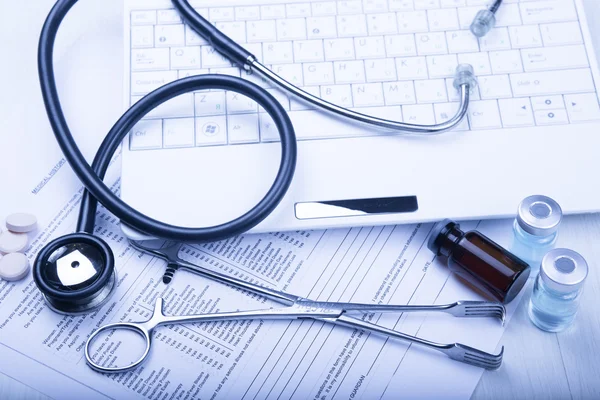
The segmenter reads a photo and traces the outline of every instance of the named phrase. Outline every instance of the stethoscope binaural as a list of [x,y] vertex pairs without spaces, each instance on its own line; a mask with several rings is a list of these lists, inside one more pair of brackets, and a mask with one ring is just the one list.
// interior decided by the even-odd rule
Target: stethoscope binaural
[[[38,51],[38,66],[40,83],[48,117],[57,141],[70,165],[85,187],[80,208],[77,232],[54,240],[45,246],[35,260],[33,271],[34,280],[50,306],[56,311],[69,314],[85,313],[104,304],[117,285],[112,251],[103,239],[93,235],[97,205],[99,201],[123,223],[153,237],[184,242],[205,242],[221,240],[245,232],[258,224],[271,213],[283,198],[292,181],[296,165],[297,149],[294,129],[286,112],[270,93],[249,81],[235,77],[212,74],[188,77],[165,85],[148,94],[130,108],[114,125],[101,144],[90,167],[78,148],[67,124],[60,102],[56,86],[53,64],[53,48],[57,32],[62,21],[78,0],[58,0],[50,12],[42,29]],[[272,186],[261,200],[250,210],[238,218],[216,226],[197,228],[179,227],[155,220],[130,207],[117,196],[102,182],[112,156],[126,135],[148,112],[172,98],[185,93],[203,89],[218,89],[238,92],[257,102],[272,118],[281,138],[282,153],[278,172]],[[432,125],[417,125],[377,118],[335,105],[310,94],[293,85],[260,63],[256,57],[235,42],[196,12],[187,0],[171,0],[185,22],[217,50],[243,69],[267,78],[302,100],[331,113],[357,122],[407,134],[430,135],[438,134],[457,126],[467,114],[470,90],[477,84],[471,65],[458,65],[453,86],[460,92],[460,101],[457,113],[446,122]],[[495,0],[494,4],[482,18],[494,25],[493,15],[502,0]]]

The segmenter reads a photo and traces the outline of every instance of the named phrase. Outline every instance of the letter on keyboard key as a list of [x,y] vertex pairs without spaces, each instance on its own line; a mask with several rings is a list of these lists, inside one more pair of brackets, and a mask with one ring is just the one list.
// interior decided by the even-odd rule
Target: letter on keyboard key
[[555,95],[553,96],[546,96],[532,97],[531,99],[534,111],[545,110],[551,110],[559,108],[564,109],[565,107],[563,100],[563,95]]
[[399,81],[400,80],[428,79],[428,77],[426,61],[425,57],[407,57],[405,58],[396,58],[396,68]]
[[310,3],[294,3],[290,4],[286,4],[286,12],[289,17],[309,17],[311,14],[311,8]]
[[458,54],[458,60],[459,64],[467,63],[473,66],[476,78],[482,75],[491,75],[491,70],[489,58],[487,52],[482,52],[480,53],[466,53]]
[[352,38],[341,38],[339,39],[329,39],[324,41],[325,60],[329,61],[350,60],[354,60],[354,42]]
[[353,14],[357,14],[362,12],[362,0],[342,0],[337,2],[338,10],[339,15]]
[[241,21],[233,21],[231,22],[217,22],[216,27],[222,32],[231,38],[234,42],[241,43],[246,43],[246,26],[245,22]]
[[304,84],[309,86],[313,85],[330,84],[334,83],[334,79],[333,66],[332,62],[321,62],[319,63],[307,63],[303,64]]
[[479,49],[479,44],[477,39],[470,31],[466,30],[459,31],[446,32],[446,36],[448,44],[448,51],[451,53],[460,53],[477,52]]
[[536,125],[559,125],[568,124],[569,121],[566,110],[562,109],[552,110],[536,111],[535,115]]
[[456,9],[434,9],[427,12],[428,16],[429,26],[431,31],[445,31],[454,30],[459,28],[459,24]]
[[355,43],[356,55],[357,59],[378,58],[382,58],[386,56],[385,51],[385,44],[383,36],[373,36],[375,37],[370,37],[354,38]]
[[588,67],[588,61],[587,54],[584,45],[575,45],[573,46],[562,46],[521,50],[525,72],[529,72],[547,70],[577,68]]
[[276,126],[273,120],[269,114],[265,113],[259,113],[260,135],[261,142],[271,142],[280,141],[280,136]]
[[360,83],[365,82],[365,75],[364,62],[360,60],[351,61],[334,62],[334,71],[336,83]]
[[362,36],[367,35],[367,26],[365,16],[362,14],[358,14],[356,15],[345,15],[337,17],[338,35],[340,37],[351,37]]
[[201,64],[200,55],[200,46],[195,46],[191,47],[171,47],[171,69],[196,69],[200,68]]
[[595,89],[590,69],[575,69],[569,70],[517,74],[512,74],[510,77],[514,94],[516,97],[554,94],[563,94],[572,93],[591,92],[595,91]]
[[262,77],[256,73],[252,71],[242,71],[241,73],[241,77],[254,83],[263,88],[268,88],[272,86],[270,82],[267,78]]
[[393,81],[397,80],[396,74],[395,63],[394,59],[387,58],[385,59],[381,59],[365,60],[365,67],[367,82],[374,82]]
[[256,113],[258,109],[257,107],[257,103],[249,98],[237,92],[228,91],[226,92],[227,106],[227,111],[229,114],[246,113],[252,112]]
[[412,104],[416,103],[416,97],[415,92],[414,85],[412,81],[398,81],[396,82],[387,82],[383,83],[383,90],[385,102],[387,106],[397,105]]
[[519,50],[509,50],[505,51],[500,51],[490,52],[489,55],[490,60],[492,69],[494,74],[510,73],[514,73],[523,72],[523,67],[522,63],[521,54]]
[[165,119],[163,122],[164,127],[163,128],[164,131],[163,136],[164,148],[194,147],[195,141],[194,118],[175,118],[173,119]]
[[352,99],[352,95],[351,86],[347,84],[343,85],[321,86],[321,95],[322,99],[334,104],[344,107],[348,108],[353,106]]
[[209,8],[209,18],[210,22],[227,21],[234,21],[234,7],[218,7],[216,8]]
[[307,62],[324,61],[323,40],[317,39],[319,40],[314,40],[294,41],[294,48],[295,62]]
[[562,23],[553,23],[540,25],[540,29],[545,46],[576,44],[583,43],[583,40],[580,27],[578,22],[566,22]]
[[432,78],[439,78],[454,77],[455,73],[458,63],[457,56],[453,54],[451,55],[429,56],[428,55],[427,60],[429,75]]
[[141,48],[152,47],[154,44],[154,30],[153,26],[131,26],[131,41],[132,47],[137,48]]
[[384,99],[383,94],[382,87],[381,83],[370,83],[368,84],[352,84],[352,91],[355,108],[356,107],[379,106],[384,105]]
[[437,79],[435,80],[420,80],[415,82],[416,95],[418,103],[431,103],[444,102],[448,101],[446,90],[445,79]]
[[195,93],[195,112],[197,116],[221,115],[225,114],[226,110],[225,101],[225,93],[222,91],[214,91],[212,92],[203,92]]
[[228,67],[232,65],[228,58],[222,55],[218,52],[211,46],[206,45],[201,47],[201,59],[203,68],[211,68]]
[[134,49],[131,53],[131,71],[137,71],[162,70],[169,70],[169,49],[156,49],[152,48],[150,49]]
[[470,103],[468,116],[469,118],[471,129],[484,129],[501,128],[502,126],[498,108],[497,100],[484,100],[482,101],[474,101]]
[[512,92],[510,82],[508,75],[493,75],[489,76],[483,76],[479,78],[479,89],[481,94],[481,98],[484,99],[507,98],[512,97]]
[[511,45],[507,28],[496,28],[491,30],[487,35],[480,39],[480,45],[481,51],[506,50],[511,49]]
[[172,9],[165,9],[161,10],[157,10],[157,20],[158,24],[177,24],[182,22],[181,18],[176,10]]
[[283,78],[296,86],[302,86],[304,85],[302,68],[302,64],[282,64],[278,65],[274,65],[271,69]]
[[405,34],[401,35],[393,35],[385,36],[385,40],[386,52],[388,57],[396,57],[411,56],[416,55],[416,48],[415,39],[413,34]]
[[312,3],[312,16],[319,16],[336,15],[336,1],[328,1],[326,2],[318,2]]
[[188,25],[186,25],[185,28],[186,45],[188,46],[199,45],[204,45],[209,43],[201,36],[197,33]]
[[242,7],[237,7],[235,10],[235,16],[236,20],[255,20],[260,19],[260,10],[259,6],[244,6]]
[[397,33],[397,18],[395,13],[381,13],[377,14],[371,14],[367,16],[367,23],[369,35],[373,36],[376,35],[380,35],[393,34]]
[[[443,123],[448,121],[455,116],[458,110],[459,103],[435,103],[434,106],[435,119],[437,124]],[[464,118],[453,130],[460,131],[464,131],[469,130],[468,118]]]
[[162,120],[142,120],[135,125],[130,134],[130,150],[155,149],[162,148]]
[[131,11],[131,25],[152,25],[156,24],[157,17],[156,15],[156,11],[152,10],[145,10],[141,11]]
[[307,39],[330,38],[335,38],[337,35],[336,18],[332,16],[326,16],[322,17],[313,17],[307,18],[306,22],[307,26]]
[[557,0],[546,0],[548,1],[520,2],[521,13],[524,24],[534,24],[577,20],[577,13],[573,1]]
[[258,115],[253,113],[251,114],[229,115],[227,118],[227,124],[229,143],[255,143],[259,141]]
[[422,104],[420,105],[406,105],[402,106],[403,122],[413,124],[418,124],[431,125],[435,124],[435,117],[432,104]]
[[564,97],[569,117],[572,122],[583,122],[600,120],[600,109],[597,95],[594,93],[584,93],[586,94],[567,95]]
[[499,106],[502,120],[504,127],[511,127],[534,126],[534,119],[529,99],[527,98],[516,98],[514,99],[503,99],[499,100]]
[[424,11],[411,11],[409,12],[397,12],[398,22],[398,32],[403,33],[428,32],[428,24],[427,13]]
[[277,20],[276,25],[277,32],[277,36],[279,40],[291,40],[306,39],[306,26],[304,18],[291,18],[289,19]]
[[263,43],[263,47],[264,63],[269,64],[276,64],[293,63],[293,56],[292,41],[284,41],[282,42],[271,42]]
[[227,143],[227,131],[226,116],[212,116],[210,117],[200,117],[195,120],[196,129],[195,142],[196,146],[223,145]]
[[538,47],[542,45],[542,40],[538,25],[527,25],[523,26],[516,26],[508,28],[512,46],[514,49],[519,48]]
[[155,47],[183,46],[185,42],[184,25],[180,24],[175,25],[159,25],[155,26]]
[[247,38],[248,42],[253,42],[276,41],[276,22],[273,20],[264,20],[262,21],[251,21],[247,22]]
[[278,5],[264,5],[260,6],[260,14],[262,17],[262,19],[274,19],[285,18],[285,5],[280,4]]
[[177,79],[177,71],[155,71],[151,72],[131,72],[131,94],[134,95],[138,94],[140,95],[144,95],[160,87]]
[[444,32],[434,32],[430,33],[416,34],[415,40],[416,38],[417,50],[419,55],[447,54],[447,47],[446,40]]

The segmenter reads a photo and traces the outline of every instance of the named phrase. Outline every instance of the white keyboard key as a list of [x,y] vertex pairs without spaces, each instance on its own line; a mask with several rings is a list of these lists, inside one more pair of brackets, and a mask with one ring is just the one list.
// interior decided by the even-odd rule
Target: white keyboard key
[[263,62],[263,60],[262,43],[246,43],[241,45],[243,46],[243,47],[252,54],[253,54],[258,61]]
[[321,16],[336,15],[337,8],[335,1],[327,1],[325,2],[318,2],[312,3],[312,16]]
[[226,67],[224,68],[210,68],[209,71],[210,74],[216,74],[227,75],[236,77],[240,77],[241,73],[240,69],[236,67]]
[[497,101],[495,100],[484,100],[480,101],[474,101],[470,103],[469,108],[469,113],[468,113],[471,129],[486,129],[501,128],[502,126]]
[[387,0],[363,0],[363,11],[366,13],[372,13],[383,12],[387,11]]
[[416,41],[418,54],[421,55],[445,54],[448,52],[447,49],[446,37],[444,32],[434,32],[430,33],[419,33],[414,36]]
[[178,71],[178,79],[186,78],[187,77],[191,76],[208,74],[210,70],[206,69],[193,69],[189,70],[182,70]]
[[508,4],[506,1],[498,10],[496,14],[496,26],[500,27],[505,26],[513,26],[522,24],[520,15],[519,6],[518,4]]
[[279,133],[275,124],[273,120],[269,114],[265,113],[259,113],[259,122],[260,138],[261,142],[273,142],[280,141]]
[[361,83],[366,81],[364,65],[363,61],[357,60],[353,61],[334,62],[334,71],[336,83]]
[[213,68],[226,67],[231,66],[231,61],[226,57],[221,54],[215,49],[211,46],[206,45],[201,47],[201,60],[203,68]]
[[459,7],[463,7],[466,6],[466,0],[440,0],[440,7],[445,8]]
[[161,10],[157,10],[157,23],[160,24],[178,24],[182,22],[181,18],[179,14],[176,10],[172,9],[165,9]]
[[416,103],[416,96],[414,87],[414,83],[411,81],[399,81],[395,82],[387,82],[383,83],[383,89],[385,104],[389,106],[393,105],[397,105],[412,104]]
[[538,47],[542,45],[542,38],[539,29],[538,25],[525,25],[523,26],[514,26],[508,28],[512,46],[514,49],[519,48]]
[[200,117],[195,119],[196,132],[195,141],[196,146],[222,145],[227,144],[227,129],[226,116],[220,116]]
[[288,17],[307,17],[311,16],[311,7],[310,3],[293,3],[286,5],[286,13]]
[[275,41],[277,37],[276,22],[273,20],[264,20],[262,21],[249,21],[246,23],[247,33],[247,41],[251,43],[254,42]]
[[320,91],[322,99],[337,105],[348,108],[353,107],[351,86],[348,84],[340,85],[322,86]]
[[306,23],[304,18],[292,18],[290,19],[284,19],[276,21],[276,27],[278,40],[294,40],[305,39],[307,38],[306,31]]
[[157,149],[162,148],[162,120],[142,120],[135,125],[130,134],[130,149],[134,150],[149,149]]
[[397,80],[395,64],[395,59],[385,58],[387,59],[383,59],[365,60],[365,69],[367,82],[374,82],[393,81]]
[[434,9],[427,12],[429,24],[429,29],[432,31],[443,31],[454,30],[459,29],[458,15],[456,9]]
[[384,105],[384,99],[383,94],[382,87],[381,83],[369,83],[367,84],[353,84],[352,87],[353,102],[355,107],[380,106]]
[[555,109],[557,110],[537,111],[534,113],[537,126],[538,125],[559,125],[568,124],[569,122],[568,116],[566,110],[562,109]]
[[163,142],[164,148],[194,147],[195,143],[195,135],[194,118],[171,118],[163,120]]
[[531,100],[534,111],[545,110],[551,110],[559,108],[564,109],[565,107],[563,100],[563,95],[555,95],[553,96],[544,96],[532,97]]
[[259,142],[259,131],[258,114],[253,113],[251,114],[227,115],[227,126],[229,143],[255,143]]
[[[315,107],[306,102],[292,98],[290,98],[290,110],[305,110],[314,109]],[[321,92],[319,86],[305,86],[300,89],[316,97],[321,97]],[[300,67],[300,65],[296,64]],[[327,86],[322,86],[325,87]]]
[[507,50],[511,49],[511,45],[509,36],[507,28],[496,28],[491,30],[487,35],[479,39],[480,43],[480,47],[481,51]]
[[201,64],[200,55],[200,46],[196,46],[192,47],[171,47],[171,69],[196,69],[200,68]]
[[159,25],[155,26],[155,46],[158,47],[181,46],[185,45],[185,40],[184,25],[180,24],[175,25]]
[[272,66],[272,70],[280,76],[289,82],[297,86],[304,86],[303,72],[303,68],[302,64],[279,64]]
[[148,48],[150,49],[132,49],[131,54],[131,70],[134,71],[169,70],[169,49],[166,48],[162,49]]
[[481,6],[471,6],[465,7],[458,8],[458,13],[460,29],[469,29],[470,26],[476,15],[482,8]]
[[521,50],[524,68],[525,72],[548,70],[578,68],[588,67],[588,60],[586,51],[584,45],[574,45],[572,46],[566,46],[530,49],[525,50]]
[[394,34],[397,33],[397,19],[395,13],[381,13],[379,14],[371,14],[367,16],[367,23],[369,35],[373,36],[376,35]]
[[458,54],[458,60],[459,64],[470,64],[474,68],[475,76],[478,77],[482,75],[491,75],[491,69],[489,57],[487,52],[481,52],[479,53],[468,53]]
[[404,33],[427,32],[428,30],[428,24],[427,13],[424,11],[412,11],[408,12],[397,12],[398,22],[398,33]]
[[535,125],[532,109],[528,98],[516,98],[514,99],[503,99],[499,100],[499,106],[501,117],[504,127],[516,127],[531,126]]
[[541,33],[545,47],[546,46],[577,44],[583,43],[582,33],[578,22],[565,22],[563,23],[556,23],[540,25]]
[[411,56],[416,54],[416,46],[415,39],[413,34],[404,34],[400,35],[393,35],[385,36],[386,53],[388,57]]
[[219,7],[215,8],[209,8],[209,18],[210,22],[228,21],[232,21],[235,19],[234,8],[232,7]]
[[337,2],[338,13],[341,15],[352,14],[357,14],[362,12],[362,0],[342,0]]
[[595,121],[600,119],[600,108],[596,93],[584,93],[586,94],[569,95],[565,95],[564,98],[569,117],[572,122],[578,122]]
[[131,26],[131,41],[132,47],[137,48],[153,47],[154,43],[154,26]]
[[324,40],[324,50],[325,60],[330,61],[349,60],[353,60],[355,55],[354,50],[354,42],[352,38],[342,38],[338,39],[332,39]]
[[234,41],[238,43],[246,43],[246,26],[245,22],[241,21],[228,21],[226,22],[217,22],[216,27]]
[[558,94],[592,92],[596,91],[590,69],[575,69],[570,70],[542,72],[515,74],[510,75],[514,96],[528,96]]
[[138,94],[140,95],[144,95],[160,87],[177,79],[177,71],[153,71],[151,72],[132,72],[131,77],[131,94],[134,95]]
[[367,27],[365,15],[358,14],[356,15],[351,15],[337,16],[338,37],[351,37],[362,36],[367,35]]
[[211,92],[200,92],[194,94],[195,104],[195,116],[206,116],[221,115],[226,113],[225,91],[213,91]]
[[[182,117],[194,117],[194,106],[193,93],[185,93],[167,101],[149,112],[145,118],[152,119],[159,118]],[[143,96],[132,96],[132,105],[141,99]]]
[[300,41],[293,41],[294,49],[295,62],[308,62],[323,61],[324,57],[323,40],[304,40]]
[[329,38],[333,38],[337,37],[336,18],[332,16],[326,16],[322,17],[311,17],[306,19],[307,35],[307,39]]
[[185,26],[185,31],[186,45],[188,46],[199,45],[203,45],[208,44],[208,42],[188,25]]
[[263,88],[267,88],[272,87],[271,83],[267,78],[263,77],[258,74],[251,71],[245,71],[241,72],[241,77],[254,83]]
[[256,20],[260,19],[260,6],[242,6],[235,8],[235,19],[240,21],[251,20]]
[[418,105],[403,105],[402,107],[403,121],[406,123],[424,125],[431,125],[435,124],[435,116],[432,104],[422,104]]
[[[290,100],[287,95],[287,92],[285,92],[279,89],[275,88],[267,89],[267,90],[282,106],[286,111],[290,110]],[[261,112],[265,112],[265,111],[260,105],[259,107],[259,111]]]
[[448,98],[446,90],[445,79],[436,79],[434,80],[420,80],[415,82],[415,87],[417,102],[420,103],[433,103],[444,102],[448,101]]
[[546,1],[522,2],[520,5],[522,19],[524,24],[536,24],[554,22],[560,22],[573,20],[577,20],[577,13],[573,1],[569,0],[548,0]]
[[405,80],[426,79],[428,78],[427,65],[425,57],[407,57],[405,58],[396,58],[396,69],[399,80]]
[[[438,124],[443,123],[448,121],[455,116],[458,110],[459,103],[453,102],[455,103],[438,103],[434,104],[435,122]],[[469,130],[468,118],[466,116],[452,131],[464,131]]]
[[141,11],[131,11],[131,25],[155,25],[157,20],[156,11],[152,10],[145,10]]
[[510,73],[514,73],[523,72],[523,67],[522,63],[521,54],[519,50],[507,50],[505,51],[495,51],[489,53],[489,57],[493,73],[496,74]]
[[260,6],[260,14],[262,19],[276,19],[285,18],[286,14],[285,13],[285,5],[281,4],[276,5],[264,5]]
[[414,10],[414,5],[413,0],[389,0],[389,10],[392,11],[409,11]]
[[378,58],[382,58],[386,56],[385,49],[385,44],[384,40],[382,36],[377,36],[373,37],[354,38],[355,50],[357,59]]
[[[454,87],[454,78],[447,78],[446,81],[446,86],[448,94],[449,101],[456,102],[460,101],[460,91]],[[481,100],[478,87],[470,88],[470,100]]]
[[428,69],[430,78],[439,78],[454,77],[458,62],[457,56],[454,54],[449,55],[429,56],[428,55],[427,60]]
[[446,32],[446,37],[448,45],[448,49],[449,53],[460,53],[475,52],[479,51],[479,43],[476,37],[468,30],[461,30],[459,31],[452,31]]
[[415,9],[430,9],[439,8],[440,6],[440,0],[414,0],[414,3]]
[[512,92],[510,82],[508,75],[493,75],[489,76],[483,76],[478,79],[480,93],[482,99],[508,98],[512,96]]
[[292,42],[290,41],[284,41],[280,42],[267,42],[263,43],[263,57],[264,63],[269,64],[279,64],[290,63],[294,61],[293,55],[294,57]]
[[226,93],[227,109],[227,113],[229,114],[248,113],[252,112],[257,113],[258,109],[257,103],[251,99],[237,92],[227,91]]
[[320,62],[318,63],[304,63],[303,66],[304,84],[308,86],[314,85],[329,84],[334,84],[333,62]]

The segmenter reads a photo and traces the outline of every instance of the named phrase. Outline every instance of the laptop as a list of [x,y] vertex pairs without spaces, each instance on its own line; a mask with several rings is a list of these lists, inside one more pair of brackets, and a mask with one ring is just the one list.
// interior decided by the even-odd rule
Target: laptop
[[[276,210],[251,232],[281,231],[353,226],[428,222],[443,219],[503,218],[515,215],[518,203],[528,195],[543,194],[558,200],[566,214],[600,211],[600,193],[596,175],[600,168],[600,110],[597,86],[600,81],[598,66],[581,0],[504,1],[498,13],[496,27],[479,41],[467,30],[474,16],[488,1],[438,0],[249,1],[245,0],[191,1],[193,7],[287,80],[327,100],[367,114],[418,124],[440,123],[451,118],[457,109],[458,95],[452,85],[454,71],[459,62],[473,65],[479,84],[472,92],[468,116],[455,130],[435,136],[407,136],[342,120],[292,99],[269,82],[234,67],[183,22],[168,0],[125,0],[125,101],[129,106],[160,85],[189,75],[213,73],[234,75],[255,82],[270,92],[289,113],[298,139],[298,161],[293,183]],[[208,90],[178,96],[152,112],[133,129],[123,146],[121,198],[141,212],[167,223],[189,227],[205,227],[224,223],[247,212],[265,195],[276,175],[281,153],[278,134],[269,116],[249,99],[231,92]],[[136,239],[147,238],[142,234],[124,226],[126,236]]]

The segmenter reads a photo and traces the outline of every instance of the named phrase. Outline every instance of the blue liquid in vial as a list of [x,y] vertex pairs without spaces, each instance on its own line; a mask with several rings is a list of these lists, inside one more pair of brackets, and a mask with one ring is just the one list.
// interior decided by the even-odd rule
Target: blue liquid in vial
[[511,248],[511,252],[529,264],[532,270],[530,277],[534,277],[537,276],[540,266],[541,260],[547,252],[554,248],[558,236],[558,232],[555,232],[549,235],[543,236],[539,236],[533,235],[523,230],[515,219],[513,226],[513,230],[514,234],[513,241]]
[[562,331],[572,323],[577,313],[579,298],[582,290],[581,289],[568,293],[562,293],[554,291],[546,286],[538,275],[535,282],[528,309],[528,313],[531,320],[537,327],[545,331],[554,332]]

